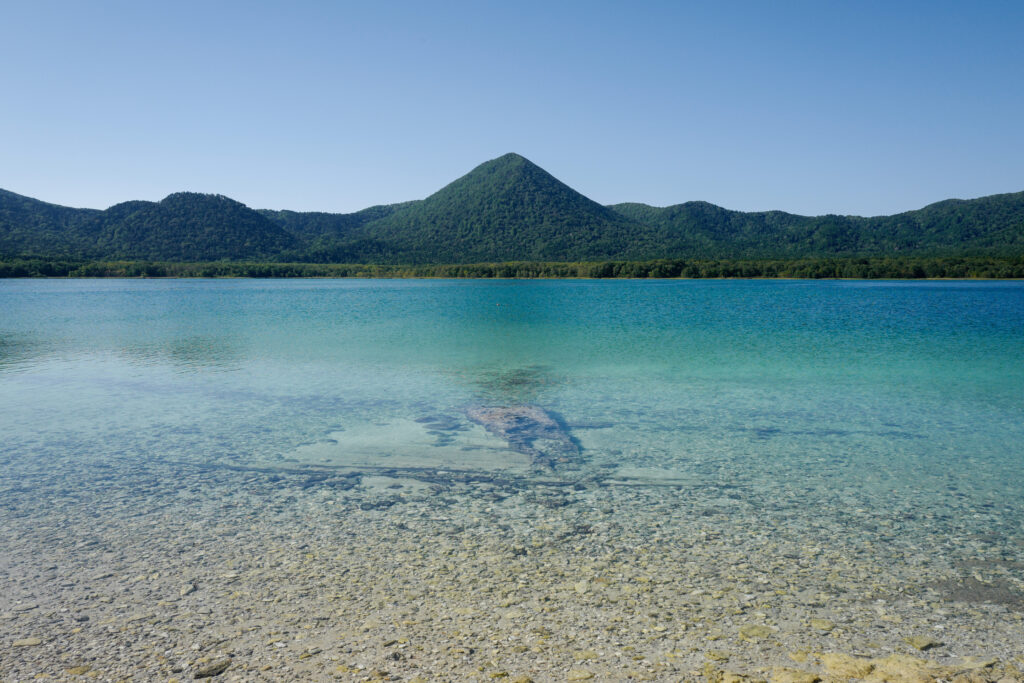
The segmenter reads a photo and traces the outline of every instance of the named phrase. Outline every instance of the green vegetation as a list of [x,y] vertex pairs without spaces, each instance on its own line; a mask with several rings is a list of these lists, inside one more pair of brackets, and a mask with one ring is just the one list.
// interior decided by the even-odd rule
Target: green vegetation
[[296,238],[264,216],[240,203],[223,196],[192,193],[176,193],[157,203],[132,202],[130,208],[120,204],[107,211],[108,215],[116,210],[122,213],[114,220],[106,220],[97,241],[99,252],[117,258],[132,258],[170,260],[201,260],[270,258],[297,244]]
[[338,264],[226,262],[205,263],[18,259],[0,262],[0,277],[217,277],[396,278],[771,278],[813,278],[910,279],[935,278],[1024,278],[1024,256],[1008,258],[986,257],[954,257],[842,258],[779,260],[705,260],[665,259],[646,261],[552,262],[515,262],[433,265]]
[[482,261],[547,260],[586,260],[602,258],[645,258],[658,249],[634,222],[576,192],[521,156],[510,153],[484,164],[422,201],[409,204],[381,219],[367,223],[351,233],[351,238],[374,239],[391,247],[385,254],[367,254],[364,260],[395,263],[472,263]]
[[781,258],[894,254],[932,255],[1024,253],[1024,192],[968,200],[949,200],[901,214],[868,218],[832,215],[807,217],[776,211],[747,213],[731,211],[703,202],[693,202],[662,208],[638,204],[622,204],[611,207],[622,214],[659,232],[667,242],[674,240],[673,252],[703,257],[728,258]]
[[87,254],[90,243],[96,240],[90,229],[105,212],[88,209],[75,209],[51,204],[5,191],[0,189],[0,254],[23,255],[43,255],[51,257],[71,257]]
[[[369,272],[438,272],[459,265],[462,273],[480,268],[480,263],[551,264],[614,264],[609,268],[676,278],[676,263],[738,264],[770,277],[768,263],[787,263],[787,277],[796,268],[830,268],[839,262],[846,271],[825,276],[872,277],[864,263],[915,263],[929,276],[950,259],[974,258],[979,263],[1010,263],[1024,254],[1024,192],[966,200],[949,200],[898,215],[873,217],[835,216],[806,217],[780,212],[735,212],[700,201],[661,208],[638,204],[599,205],[565,185],[523,157],[509,154],[487,162],[424,200],[368,208],[352,214],[256,210],[221,195],[177,193],[159,202],[130,201],[103,211],[62,207],[0,190],[0,257],[9,263],[46,262],[146,262],[167,269],[172,262],[219,269],[275,268],[290,271],[302,264],[358,264]],[[729,277],[732,266],[717,265],[708,271]],[[878,266],[891,275],[898,267]],[[356,266],[338,265],[346,273]]]
[[275,222],[240,203],[223,196],[193,193],[175,193],[159,202],[133,201],[118,204],[104,211],[60,207],[0,190],[0,254],[46,257],[167,260],[270,259],[297,245],[299,240]]

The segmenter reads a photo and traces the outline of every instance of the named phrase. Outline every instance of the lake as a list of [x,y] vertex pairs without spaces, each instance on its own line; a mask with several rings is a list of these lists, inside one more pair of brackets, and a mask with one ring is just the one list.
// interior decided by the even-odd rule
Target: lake
[[0,605],[5,640],[24,642],[0,666],[0,675],[61,674],[78,665],[109,676],[182,677],[222,663],[243,680],[440,677],[676,680],[714,669],[762,675],[780,667],[836,674],[833,651],[882,669],[904,655],[938,678],[965,660],[1004,668],[1024,646],[1024,282],[709,281],[195,280],[0,280],[0,563],[9,578]]

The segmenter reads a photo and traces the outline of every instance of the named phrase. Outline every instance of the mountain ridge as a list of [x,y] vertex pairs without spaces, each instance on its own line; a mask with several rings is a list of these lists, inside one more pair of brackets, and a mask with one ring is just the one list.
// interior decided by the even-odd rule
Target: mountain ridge
[[383,218],[363,224],[353,233],[353,237],[373,238],[404,246],[403,257],[413,263],[429,262],[436,252],[438,243],[443,243],[452,257],[469,262],[480,260],[550,260],[547,256],[577,252],[584,257],[603,256],[614,250],[605,244],[610,240],[624,241],[630,224],[624,217],[579,193],[524,157],[510,153],[483,163],[419,202],[414,202]]
[[481,164],[424,199],[370,207],[350,214],[254,209],[223,195],[176,191],[158,202],[131,200],[102,210],[70,208],[0,190],[0,257],[131,259],[174,261],[288,261],[318,263],[471,263],[476,262],[638,260],[665,258],[783,258],[898,255],[1024,255],[1024,191],[970,199],[944,199],[914,210],[886,216],[863,217],[844,215],[803,216],[782,211],[738,212],[698,200],[662,207],[628,202],[604,206],[586,197],[521,155],[509,153]]

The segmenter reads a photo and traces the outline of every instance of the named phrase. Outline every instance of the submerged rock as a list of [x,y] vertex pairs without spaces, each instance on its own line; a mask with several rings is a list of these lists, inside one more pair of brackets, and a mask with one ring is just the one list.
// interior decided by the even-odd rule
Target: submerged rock
[[835,623],[827,619],[813,618],[810,621],[811,628],[825,632],[830,632],[835,629]]
[[197,668],[193,678],[197,679],[208,678],[218,676],[229,668],[232,663],[230,659],[224,659],[205,664]]
[[39,638],[35,637],[30,637],[28,638],[21,639],[13,642],[13,647],[31,647],[40,645],[43,641]]
[[918,636],[907,637],[904,640],[913,647],[918,650],[922,651],[941,646],[940,642],[930,637],[918,635]]
[[870,674],[874,667],[873,663],[869,660],[840,653],[827,653],[819,655],[819,659],[830,674],[840,679],[863,678]]
[[820,676],[814,673],[785,667],[777,667],[772,670],[770,681],[773,683],[817,683],[821,680]]
[[744,625],[739,628],[739,636],[745,640],[759,640],[771,637],[774,633],[771,628],[763,625]]
[[553,470],[557,463],[579,458],[581,450],[564,425],[551,414],[540,407],[529,405],[511,406],[482,406],[470,408],[466,413],[470,420],[484,427],[488,432],[507,441],[512,449],[530,457],[532,464]]

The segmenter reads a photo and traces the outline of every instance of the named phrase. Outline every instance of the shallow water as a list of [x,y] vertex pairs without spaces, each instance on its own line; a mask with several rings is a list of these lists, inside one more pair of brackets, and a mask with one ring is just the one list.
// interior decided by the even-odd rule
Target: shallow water
[[[6,454],[16,458],[65,457],[248,462],[313,457],[336,466],[376,454],[433,466],[458,456],[466,467],[487,466],[488,457],[459,456],[467,440],[505,447],[466,419],[472,405],[537,406],[559,417],[582,447],[581,458],[562,467],[567,473],[682,478],[730,477],[757,487],[795,482],[878,493],[877,505],[892,505],[884,491],[911,486],[918,495],[945,497],[951,476],[977,502],[1020,494],[1024,419],[1024,286],[1016,283],[262,281],[9,281],[1,288],[0,371]],[[443,417],[446,435],[429,433],[433,416]]]
[[[667,574],[698,552],[729,560],[703,577],[694,568],[676,597],[743,584],[741,564],[772,574],[801,571],[798,557],[817,557],[821,576],[803,578],[811,592],[848,593],[852,604],[902,599],[908,620],[915,608],[968,604],[1017,620],[1024,604],[1024,283],[807,282],[807,281],[0,281],[0,461],[8,535],[29,522],[58,528],[105,492],[122,491],[111,517],[149,514],[155,508],[178,504],[172,481],[191,477],[263,477],[257,499],[248,501],[259,523],[271,520],[270,508],[261,508],[276,490],[307,497],[301,510],[274,517],[276,525],[349,502],[351,534],[377,528],[374,514],[415,530],[413,522],[431,514],[476,515],[478,552],[529,542],[561,525],[590,528],[564,561],[586,573],[592,559],[649,544]],[[991,634],[998,619],[990,612],[946,626],[944,640],[967,651],[1005,652],[1019,641]],[[847,648],[884,653],[906,634],[850,625]],[[53,553],[55,544],[71,541],[21,536],[7,538],[20,552]],[[755,612],[784,634],[795,607]],[[492,419],[496,409],[511,411],[517,431],[511,435]],[[202,511],[206,532],[236,512]],[[849,563],[846,583],[827,576],[839,560]],[[19,586],[37,599],[49,592],[26,577]],[[422,529],[424,541],[439,533],[436,524]],[[124,523],[111,523],[110,534],[127,534]],[[60,549],[61,557],[73,563],[74,549]]]

